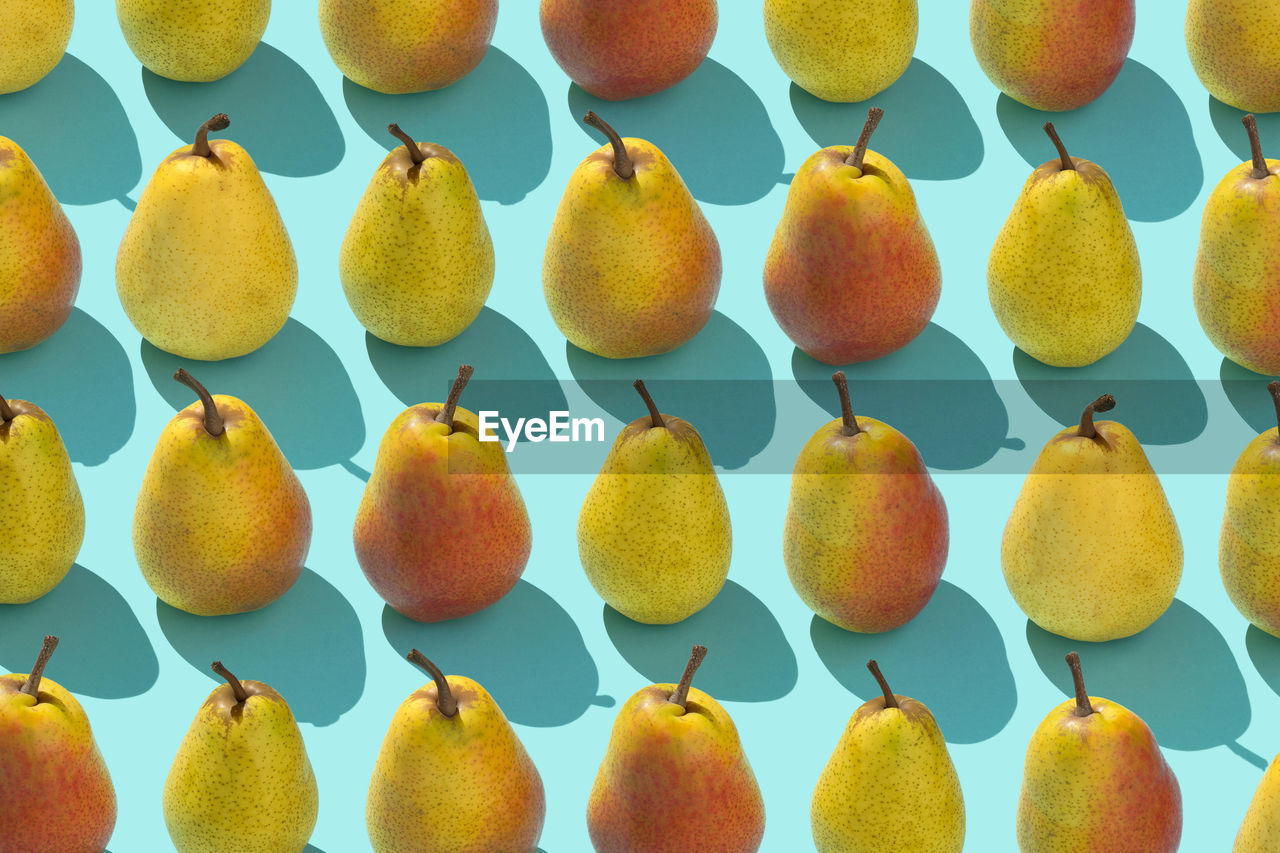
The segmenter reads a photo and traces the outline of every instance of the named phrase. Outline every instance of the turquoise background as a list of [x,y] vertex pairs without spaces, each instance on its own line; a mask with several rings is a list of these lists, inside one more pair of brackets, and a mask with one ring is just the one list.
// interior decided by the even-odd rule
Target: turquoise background
[[[346,83],[324,51],[313,3],[278,2],[263,44],[245,66],[218,84],[180,85],[144,72],[124,44],[109,2],[81,2],[68,57],[43,83],[0,100],[0,131],[25,146],[69,211],[84,247],[85,272],[77,310],[63,331],[30,352],[0,357],[1,392],[42,404],[62,429],[87,501],[88,533],[78,566],[56,591],[30,606],[0,608],[0,667],[26,672],[46,631],[64,640],[48,674],[82,697],[121,797],[114,853],[159,849],[165,839],[159,796],[171,757],[212,682],[211,659],[281,689],[299,718],[320,783],[322,807],[313,850],[365,850],[364,797],[378,747],[398,702],[427,679],[400,656],[416,644],[449,671],[477,677],[505,709],[540,769],[549,793],[543,848],[550,853],[588,850],[584,805],[618,705],[647,682],[677,678],[693,641],[712,649],[697,682],[730,709],[766,795],[766,851],[807,848],[810,790],[853,708],[877,692],[862,664],[875,655],[897,691],[927,702],[947,737],[966,792],[970,850],[1010,850],[1026,738],[1068,688],[1063,653],[1079,647],[1092,693],[1126,703],[1151,724],[1183,786],[1186,850],[1227,850],[1265,762],[1280,748],[1280,643],[1249,627],[1228,602],[1217,575],[1216,542],[1229,465],[1252,436],[1274,423],[1263,379],[1226,365],[1198,329],[1189,286],[1202,204],[1215,182],[1247,153],[1238,112],[1210,100],[1185,56],[1181,4],[1142,0],[1131,58],[1112,89],[1092,106],[1054,118],[1070,150],[1110,170],[1141,245],[1146,287],[1139,328],[1120,350],[1087,370],[1051,371],[1016,353],[989,313],[984,274],[988,250],[1031,167],[1054,156],[1038,115],[1001,96],[979,71],[967,38],[967,3],[923,0],[917,57],[901,81],[873,101],[888,112],[872,144],[911,177],[944,267],[944,293],[932,326],[900,354],[849,369],[858,413],[884,418],[912,436],[933,468],[952,514],[951,559],[936,598],[915,622],[886,636],[853,636],[816,621],[791,590],[779,558],[790,463],[801,444],[835,409],[826,369],[795,353],[764,303],[760,268],[792,174],[817,147],[856,139],[867,105],[824,105],[791,86],[767,50],[758,3],[725,2],[711,59],[676,89],[638,102],[602,106],[571,85],[543,47],[533,0],[506,0],[490,55],[468,79],[440,93],[387,98]],[[572,380],[649,378],[662,407],[698,424],[721,468],[735,529],[735,558],[726,590],[704,613],[662,629],[631,624],[604,608],[580,572],[574,536],[577,507],[605,450],[590,444],[550,465],[551,445],[523,446],[511,456],[534,521],[534,552],[523,581],[500,605],[459,623],[422,627],[391,614],[361,576],[351,549],[351,522],[383,428],[406,404],[439,399],[460,360],[474,362],[480,379],[537,380],[527,406],[563,399],[576,416],[609,412],[608,436],[643,411],[624,384],[576,386]],[[134,565],[129,534],[134,498],[157,434],[190,394],[168,378],[180,362],[142,342],[120,309],[113,284],[113,258],[132,206],[154,166],[217,110],[262,169],[296,245],[302,280],[291,322],[266,348],[233,363],[186,365],[215,391],[244,397],[263,417],[303,479],[316,515],[309,568],[293,592],[260,613],[220,619],[193,618],[157,603]],[[1005,590],[997,557],[1001,530],[1027,467],[1048,436],[1106,390],[1120,399],[1115,413],[1146,445],[1181,523],[1187,563],[1177,602],[1157,624],[1136,638],[1099,646],[1069,643],[1030,626]],[[611,365],[566,346],[543,305],[538,270],[553,212],[571,170],[596,144],[577,119],[591,106],[627,135],[649,137],[673,159],[722,240],[726,272],[716,315],[696,341],[670,355],[635,364]],[[387,121],[453,149],[472,172],[498,251],[498,277],[484,315],[459,339],[433,351],[405,351],[368,339],[347,308],[336,275],[336,251],[359,195],[392,140]],[[1263,117],[1264,145],[1280,153],[1280,119]]]

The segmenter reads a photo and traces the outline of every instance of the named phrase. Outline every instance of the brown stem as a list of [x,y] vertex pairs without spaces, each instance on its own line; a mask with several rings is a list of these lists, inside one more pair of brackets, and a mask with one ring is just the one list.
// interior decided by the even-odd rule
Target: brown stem
[[196,156],[208,158],[213,154],[208,141],[209,131],[220,131],[226,129],[230,123],[229,117],[224,112],[215,115],[202,124],[197,131],[191,153]]
[[0,424],[6,424],[10,422],[15,418],[15,414],[6,399],[0,395]]
[[1115,398],[1108,394],[1104,394],[1088,405],[1082,413],[1077,436],[1092,439],[1097,437],[1097,432],[1093,420],[1094,414],[1110,411],[1115,405]]
[[1073,678],[1077,706],[1074,713],[1078,716],[1085,717],[1092,715],[1095,711],[1091,704],[1085,687],[1080,659],[1077,653],[1073,651],[1066,656],[1066,660],[1070,667]]
[[613,169],[620,178],[627,180],[631,179],[635,173],[634,163],[626,149],[620,136],[611,126],[592,111],[589,111],[583,120],[587,124],[601,131],[607,137],[613,148],[614,160]]
[[1270,177],[1270,171],[1263,153],[1255,116],[1251,113],[1243,117],[1242,121],[1248,132],[1251,147],[1253,167],[1251,177],[1258,179]]
[[869,142],[884,113],[882,109],[875,107],[869,109],[868,116],[854,150],[845,160],[846,164],[861,170]]
[[[1277,418],[1277,423],[1280,424],[1280,381],[1272,380],[1267,387],[1272,397],[1276,412]],[[1280,435],[1279,433],[1276,440],[1280,441]]]
[[837,388],[841,405],[843,423],[842,434],[846,436],[852,436],[862,432],[858,424],[852,408],[851,399],[846,376],[842,370],[831,376]]
[[686,709],[688,696],[693,678],[696,672],[707,655],[707,647],[700,645],[696,645],[692,647],[690,659],[676,689],[669,698],[670,702]]
[[203,406],[204,412],[204,427],[209,435],[216,437],[221,436],[225,431],[225,424],[212,397],[205,387],[181,367],[175,374],[173,378],[190,388],[197,394]]
[[651,428],[663,428],[666,426],[665,421],[658,409],[647,389],[642,379],[637,378],[633,383],[633,386],[641,396],[649,411],[651,422]]
[[457,713],[458,705],[445,676],[438,666],[415,648],[408,653],[407,659],[427,671],[432,677],[437,689],[437,697],[436,704],[438,709],[444,716],[452,718]]
[[212,670],[227,681],[230,686],[237,704],[242,704],[249,698],[249,694],[235,675],[225,668],[221,661],[215,661],[211,666]]
[[867,667],[875,678],[882,690],[886,708],[898,708],[899,704],[896,698],[879,668],[877,663],[874,659],[867,662]]
[[454,419],[459,398],[474,373],[474,368],[468,364],[462,364],[459,368],[457,375],[446,400],[442,408],[435,418],[435,422],[446,424],[452,432]]
[[1053,142],[1059,154],[1063,171],[1071,171],[1075,170],[1074,163],[1058,134],[1052,122],[1046,122],[1043,128]]
[[397,123],[392,123],[388,125],[387,130],[404,144],[415,167],[425,161],[426,157],[422,152],[418,144],[408,134],[403,131]]
[[45,635],[43,645],[35,664],[19,692],[24,693],[38,700],[38,694],[43,672],[47,663],[58,644],[58,637],[51,635]]

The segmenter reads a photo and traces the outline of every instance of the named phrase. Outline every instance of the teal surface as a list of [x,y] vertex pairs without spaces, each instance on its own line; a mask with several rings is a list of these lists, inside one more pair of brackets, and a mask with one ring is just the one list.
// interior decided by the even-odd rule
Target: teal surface
[[[1025,472],[1044,441],[1099,393],[1110,391],[1162,476],[1185,538],[1186,568],[1177,602],[1153,628],[1130,640],[1080,649],[1091,691],[1129,705],[1151,724],[1183,786],[1186,851],[1226,851],[1262,770],[1280,746],[1280,642],[1249,628],[1227,600],[1217,575],[1216,544],[1229,465],[1271,415],[1263,379],[1226,365],[1197,326],[1189,288],[1201,208],[1208,191],[1247,152],[1238,112],[1213,102],[1195,78],[1184,49],[1181,3],[1141,0],[1132,56],[1113,88],[1092,106],[1054,119],[1071,150],[1111,172],[1139,240],[1146,286],[1139,327],[1120,351],[1082,372],[1049,371],[1015,352],[989,312],[985,282],[986,255],[1030,168],[1054,156],[1037,115],[1000,96],[973,60],[961,0],[923,0],[917,58],[897,85],[873,100],[888,112],[873,144],[910,176],[944,265],[943,296],[932,326],[904,352],[850,370],[858,413],[884,418],[913,437],[932,466],[952,512],[951,560],[936,598],[913,624],[881,637],[851,636],[815,620],[789,587],[780,556],[790,461],[834,405],[824,368],[795,353],[764,302],[760,269],[793,172],[818,146],[854,141],[867,105],[824,105],[790,85],[767,50],[758,3],[726,0],[711,59],[678,88],[639,102],[604,106],[570,85],[542,45],[534,0],[505,0],[491,54],[467,80],[441,93],[387,98],[345,82],[324,51],[312,2],[278,1],[264,43],[244,67],[219,84],[179,85],[144,72],[123,43],[110,3],[81,1],[69,56],[31,91],[0,97],[0,131],[25,146],[67,208],[83,243],[86,270],[76,313],[58,336],[27,353],[0,357],[0,392],[44,405],[65,435],[87,503],[88,532],[80,563],[57,590],[34,605],[0,608],[0,668],[26,672],[45,632],[63,636],[47,674],[82,697],[121,796],[114,853],[165,849],[161,785],[184,730],[213,684],[210,660],[279,688],[300,718],[323,800],[313,851],[367,850],[363,801],[377,750],[396,705],[427,678],[401,658],[410,645],[487,686],[512,720],[547,782],[547,853],[586,851],[585,801],[619,704],[650,680],[676,680],[693,641],[712,650],[697,683],[730,709],[765,792],[768,851],[808,850],[810,790],[853,708],[877,692],[862,664],[875,655],[896,690],[927,702],[949,740],[967,798],[969,851],[1010,851],[1025,742],[1040,719],[1067,695],[1066,642],[1031,627],[1006,592],[999,567],[999,535]],[[642,411],[637,400],[579,389],[573,379],[693,378],[658,403],[700,425],[721,467],[736,536],[730,583],[709,609],[677,627],[642,628],[606,610],[585,580],[576,556],[575,514],[605,447],[577,448],[564,474],[524,473],[519,481],[533,517],[534,551],[523,582],[492,610],[452,625],[416,626],[387,611],[357,569],[351,543],[351,521],[383,429],[406,404],[438,398],[462,359],[477,365],[477,378],[561,380],[574,414],[609,413],[608,436]],[[262,416],[301,475],[315,509],[315,533],[307,573],[288,596],[260,613],[210,621],[159,605],[136,569],[129,540],[133,502],[156,437],[188,393],[169,379],[177,361],[142,342],[117,304],[113,260],[133,202],[156,164],[218,110],[263,170],[297,248],[302,282],[291,322],[267,348],[233,363],[187,366],[215,391],[243,396]],[[569,173],[596,144],[577,119],[595,107],[625,135],[649,137],[668,154],[702,204],[724,247],[725,279],[713,323],[683,351],[639,364],[608,365],[566,346],[544,307],[538,271],[550,221]],[[336,274],[338,245],[361,192],[392,139],[382,130],[389,121],[455,150],[474,176],[498,252],[497,284],[475,327],[438,351],[406,352],[369,340],[347,308]],[[536,469],[551,446],[520,446],[512,463]],[[1280,118],[1263,117],[1263,144],[1280,153]]]

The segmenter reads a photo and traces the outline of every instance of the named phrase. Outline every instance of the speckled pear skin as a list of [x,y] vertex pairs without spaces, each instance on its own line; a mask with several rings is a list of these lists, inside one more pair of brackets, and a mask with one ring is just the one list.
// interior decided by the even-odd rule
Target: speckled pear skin
[[1270,853],[1280,848],[1280,755],[1266,769],[1255,791],[1235,840],[1231,853]]
[[765,293],[772,312],[785,333],[808,355],[827,364],[841,365],[878,358],[907,345],[926,327],[940,298],[942,278],[938,256],[907,178],[888,158],[868,149],[861,169],[844,163],[854,150],[852,146],[825,147],[808,158],[792,180],[783,214],[770,245],[764,268]]
[[377,757],[366,802],[366,821],[373,853],[535,853],[545,817],[545,793],[540,774],[499,707],[483,687],[469,678],[450,675],[447,682],[458,703],[458,712],[448,718],[437,708],[437,689],[433,682],[412,693],[397,709]]
[[7,402],[15,417],[7,423],[0,414],[0,494],[4,494],[6,511],[0,514],[0,582],[0,604],[25,604],[47,594],[67,575],[79,552],[85,532],[85,507],[67,452],[54,422],[35,404],[15,399]]
[[612,0],[608,4],[594,0],[540,0],[540,20],[543,37],[554,59],[569,77],[588,93],[611,102],[650,95],[675,85],[693,73],[707,55],[716,34],[718,19],[717,0]]
[[177,853],[303,853],[318,817],[318,789],[298,726],[286,701],[269,685],[247,679],[241,683],[250,698],[238,705],[229,685],[217,686],[199,709],[176,754],[164,786],[162,802],[166,826]]
[[5,26],[0,32],[0,95],[20,91],[33,85],[45,77],[62,60],[72,32],[74,20],[74,0],[7,0],[4,10]]
[[121,242],[116,265],[117,289],[123,308],[134,326],[153,346],[187,359],[220,360],[244,355],[261,347],[285,325],[296,295],[299,272],[293,248],[274,201],[248,153],[233,141],[210,139],[213,157],[194,156],[189,145],[176,150],[159,165],[140,197]]
[[989,297],[995,317],[1013,343],[1033,358],[1057,368],[1089,365],[1118,348],[1135,326],[1141,301],[1142,279],[1137,246],[1116,191],[1104,169],[1089,161],[1073,157],[1074,170],[1064,170],[1059,160],[1051,160],[1035,170],[1025,184],[991,251],[988,268]]
[[121,30],[131,51],[146,68],[159,76],[182,82],[209,82],[223,78],[241,66],[253,53],[265,32],[271,12],[271,0],[116,0],[117,15]]
[[681,850],[703,853],[752,853],[760,848],[765,825],[764,801],[731,717],[717,701],[696,687],[690,688],[685,710],[670,700],[676,684],[656,684],[638,690],[621,708],[612,727],[610,739],[592,788],[587,807],[587,827],[596,853],[664,853]]
[[1004,531],[1001,552],[1004,577],[1014,599],[1031,620],[1046,631],[1076,640],[1103,642],[1136,634],[1155,622],[1172,603],[1183,570],[1183,550],[1179,530],[1167,498],[1136,437],[1121,424],[1111,421],[1096,421],[1097,438],[1079,437],[1076,426],[1063,430],[1051,439],[1034,462],[1016,501]]
[[889,87],[905,72],[912,59],[918,35],[918,0],[867,0],[833,3],[828,0],[764,0],[765,33],[773,55],[785,74],[799,86],[820,99],[836,102],[853,102],[865,100]]
[[402,94],[443,88],[465,77],[484,59],[495,31],[499,0],[319,0],[320,31],[331,58],[344,75],[357,84],[384,94]]
[[62,326],[71,313],[81,282],[82,260],[80,244],[71,223],[36,167],[23,149],[10,139],[0,136],[0,354],[30,348],[48,338]]
[[864,417],[856,418],[861,431],[852,437],[843,435],[843,421],[837,418],[820,428],[803,447],[795,463],[784,530],[783,557],[790,581],[806,605],[822,618],[847,630],[871,634],[891,630],[907,623],[923,609],[937,587],[948,557],[949,535],[947,508],[916,447],[902,433],[878,420]]
[[402,346],[436,346],[454,338],[470,325],[482,310],[495,278],[494,246],[477,196],[465,167],[446,147],[420,142],[417,147],[427,159],[416,167],[403,145],[389,153],[373,176],[352,218],[339,253],[339,274],[348,303],[361,324],[377,338]]
[[311,508],[303,487],[264,424],[247,404],[232,396],[216,394],[212,397],[225,422],[225,432],[216,438],[206,431],[200,402],[178,412],[161,433],[143,479],[134,514],[133,541],[136,558],[145,580],[159,598],[172,607],[198,615],[223,615],[260,609],[288,592],[303,570],[312,532]]
[[1189,0],[1185,22],[1186,47],[1194,69],[1205,87],[1214,98],[1238,109],[1258,113],[1280,111],[1280,54],[1274,47],[1280,40],[1280,0]]
[[1036,110],[1065,111],[1078,108],[1099,98],[1118,76],[1125,62],[1134,37],[1136,18],[1135,0],[972,0],[970,11],[970,39],[977,61],[990,80],[1006,95]]
[[1240,454],[1229,476],[1226,501],[1219,542],[1219,566],[1224,586],[1231,601],[1250,623],[1274,636],[1280,637],[1280,437],[1275,427],[1259,435]]
[[555,215],[544,256],[543,286],[548,308],[561,333],[575,346],[605,358],[635,358],[668,352],[694,338],[710,318],[720,288],[722,269],[721,250],[711,227],[674,167],[656,146],[642,139],[622,138],[636,168],[630,180],[617,176],[611,147],[606,145],[588,156],[572,174]]

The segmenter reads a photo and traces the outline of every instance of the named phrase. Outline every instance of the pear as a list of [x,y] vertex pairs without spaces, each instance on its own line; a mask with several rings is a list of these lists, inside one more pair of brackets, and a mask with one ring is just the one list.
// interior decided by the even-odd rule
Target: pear
[[264,34],[271,13],[271,0],[225,0],[196,6],[171,0],[116,0],[116,10],[120,28],[131,51],[146,68],[159,76],[182,82],[207,82],[221,79],[237,69],[251,56]]
[[394,714],[376,761],[366,801],[366,822],[373,853],[532,853],[536,850],[545,819],[545,793],[540,774],[496,702],[482,686],[467,677],[447,676],[415,648],[407,658],[431,674],[433,681],[407,697]]
[[696,645],[679,684],[655,684],[640,689],[622,706],[614,722],[607,748],[592,787],[587,808],[587,827],[596,853],[665,853],[682,850],[703,853],[752,853],[760,848],[765,825],[764,804],[758,783],[745,754],[734,723],[723,707],[710,696],[690,684],[708,649]]
[[1232,853],[1271,853],[1280,848],[1280,756],[1277,756],[1267,768],[1255,791],[1235,840]]
[[462,364],[445,403],[422,403],[406,409],[389,426],[380,443],[373,470],[357,510],[354,531],[355,554],[370,585],[399,613],[417,621],[432,622],[463,617],[494,604],[517,584],[531,553],[531,528],[528,513],[499,441],[481,441],[477,415],[456,405],[474,370]]
[[232,396],[212,395],[184,369],[173,377],[195,391],[200,401],[175,414],[160,436],[143,479],[133,518],[133,545],[139,567],[147,583],[161,600],[173,607],[196,615],[223,615],[263,608],[289,590],[302,572],[310,542],[312,523],[310,504],[297,477],[259,417],[246,403]]
[[1200,239],[1193,279],[1194,304],[1202,328],[1214,346],[1230,360],[1256,373],[1280,374],[1280,269],[1280,160],[1264,158],[1255,118],[1250,114],[1243,119],[1252,146],[1252,161],[1239,165],[1224,176],[1207,199],[1203,213]]
[[911,61],[918,40],[918,0],[865,0],[835,3],[818,0],[764,0],[764,28],[771,51],[784,72],[794,83],[820,99],[837,102],[863,101],[886,89],[905,72]]
[[1079,853],[1086,850],[1101,853],[1174,853],[1178,848],[1183,823],[1179,785],[1148,726],[1134,712],[1110,700],[1087,695],[1078,656],[1074,651],[1066,657],[1073,673],[1076,697],[1055,707],[1034,731],[1027,748],[1023,781],[1017,811],[1017,840],[1021,853]]
[[1274,48],[1280,37],[1280,3],[1275,0],[1190,0],[1187,6],[1185,25],[1186,48],[1194,70],[1209,93],[1219,101],[1245,111],[1266,112],[1280,111],[1280,53]]
[[0,29],[0,95],[12,93],[28,88],[43,79],[61,61],[72,34],[74,19],[74,0],[6,0],[4,8],[5,26]]
[[927,326],[941,295],[941,266],[907,178],[891,161],[866,147],[884,111],[873,107],[856,146],[827,147],[810,156],[792,180],[783,214],[770,245],[764,269],[764,287],[769,306],[784,332],[808,355],[827,364],[839,365],[879,358],[908,344]]
[[494,247],[476,193],[464,165],[447,148],[429,143],[416,143],[394,123],[387,130],[405,143],[386,156],[359,202],[340,248],[339,274],[347,300],[360,323],[376,337],[402,346],[436,346],[456,337],[478,317],[492,286],[495,272]]
[[44,341],[60,328],[70,315],[80,286],[82,267],[81,247],[72,225],[38,170],[23,149],[10,139],[0,136],[0,353],[24,350]]
[[116,260],[116,286],[124,310],[135,327],[154,346],[187,359],[218,360],[242,356],[262,346],[280,330],[288,318],[297,291],[298,273],[293,248],[273,199],[248,153],[233,141],[208,139],[209,131],[226,129],[231,121],[221,113],[200,126],[193,146],[179,148],[161,163],[145,187],[123,237]]
[[677,623],[708,605],[725,585],[731,558],[731,530],[727,504],[710,457],[696,428],[682,419],[660,413],[641,380],[634,383],[650,414],[633,421],[619,433],[581,507],[577,529],[580,560],[590,582],[607,604],[632,620],[650,624]]
[[11,674],[0,675],[0,771],[0,835],[5,849],[30,853],[101,853],[109,843],[116,822],[117,802],[110,775],[93,736],[88,717],[74,696],[42,673],[59,640],[53,636],[46,636],[39,656],[29,675]]
[[852,715],[816,785],[811,804],[811,822],[815,846],[820,853],[880,853],[885,850],[918,853],[961,853],[965,836],[965,808],[959,780],[934,716],[922,702],[893,694],[874,659],[867,664],[884,694],[863,704]]
[[322,37],[330,55],[339,70],[354,83],[384,94],[399,94],[439,89],[459,81],[478,65],[486,54],[496,27],[499,0],[328,0],[319,0],[319,23]]
[[1107,173],[1091,161],[1071,157],[1050,122],[1043,127],[1059,150],[1059,158],[1037,168],[1027,180],[991,251],[988,268],[989,297],[996,318],[1013,343],[1028,355],[1053,367],[1073,367],[1091,364],[1119,347],[1135,326],[1141,299],[1141,273],[1137,246],[1118,197]]
[[255,681],[240,681],[218,661],[211,668],[228,682],[215,688],[202,705],[180,745],[163,787],[163,813],[168,832],[178,853],[303,853],[318,817],[318,793],[315,777],[297,724],[287,702],[271,686]]
[[1016,602],[1032,621],[1045,630],[1074,640],[1102,642],[1137,634],[1157,620],[1173,601],[1182,573],[1183,549],[1178,527],[1160,482],[1135,436],[1119,422],[1093,420],[1094,413],[1110,411],[1116,400],[1105,394],[1085,408],[1078,428],[1063,429],[1045,445],[1029,472],[1004,529],[1001,556],[1005,580]]
[[583,120],[605,133],[611,143],[588,155],[571,176],[553,221],[544,256],[543,275],[544,294],[554,322],[572,345],[607,358],[632,358],[665,353],[691,340],[709,321],[721,283],[722,264],[719,244],[703,213],[671,163],[655,145],[642,139],[622,138],[592,111]]
[[948,555],[949,531],[946,505],[914,444],[900,432],[879,420],[854,416],[845,374],[834,374],[844,416],[820,427],[800,451],[794,467],[784,531],[783,558],[790,580],[803,601],[822,618],[847,630],[868,633],[888,631],[907,623],[925,607],[939,583]]

